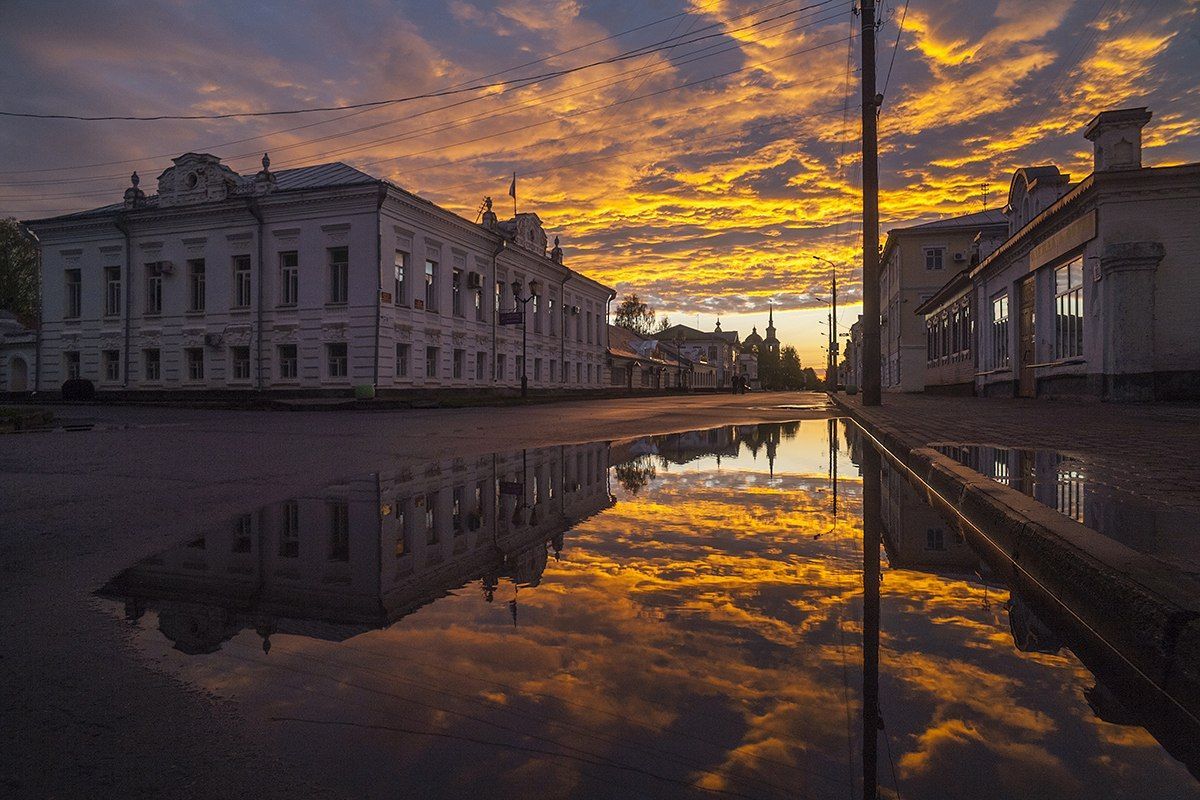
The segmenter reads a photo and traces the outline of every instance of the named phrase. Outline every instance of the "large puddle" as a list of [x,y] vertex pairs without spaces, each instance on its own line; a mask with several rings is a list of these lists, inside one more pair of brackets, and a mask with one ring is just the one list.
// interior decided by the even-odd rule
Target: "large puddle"
[[441,461],[395,474],[369,475],[248,513],[120,573],[100,593],[135,629],[135,657],[233,703],[287,762],[348,796],[445,798],[864,797],[877,782],[881,796],[912,798],[1176,798],[1196,795],[1195,729],[1162,725],[1146,695],[1111,670],[1051,613],[1007,587],[966,540],[839,419],[736,427]]
[[1200,527],[1200,510],[1154,502],[1121,485],[1123,476],[1109,473],[1073,454],[1051,450],[1014,448],[979,444],[944,443],[932,445],[934,449],[997,482],[1011,487],[1128,547],[1188,571],[1200,574],[1200,553],[1195,544]]

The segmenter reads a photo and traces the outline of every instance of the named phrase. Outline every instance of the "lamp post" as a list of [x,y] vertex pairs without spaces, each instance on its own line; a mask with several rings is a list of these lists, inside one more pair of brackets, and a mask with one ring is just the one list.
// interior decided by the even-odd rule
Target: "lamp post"
[[812,259],[828,264],[831,269],[831,289],[829,323],[829,347],[827,371],[827,391],[836,393],[837,385],[837,362],[838,344],[836,332],[836,264],[828,259],[815,255],[811,255]]
[[520,295],[522,284],[519,280],[514,280],[511,285],[515,303],[521,303],[522,319],[522,354],[521,377],[521,398],[527,397],[527,316],[526,304],[538,296],[540,286],[537,281],[530,281],[529,285],[530,295],[524,298]]
[[682,391],[684,387],[682,381],[682,346],[685,340],[682,332],[676,334],[674,341],[677,349],[677,378],[678,388]]

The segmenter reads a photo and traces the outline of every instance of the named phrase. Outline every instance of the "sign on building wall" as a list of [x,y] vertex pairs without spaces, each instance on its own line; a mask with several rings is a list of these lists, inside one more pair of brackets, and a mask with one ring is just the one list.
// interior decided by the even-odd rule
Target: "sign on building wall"
[[499,325],[513,325],[522,324],[523,320],[523,311],[501,311],[499,315]]

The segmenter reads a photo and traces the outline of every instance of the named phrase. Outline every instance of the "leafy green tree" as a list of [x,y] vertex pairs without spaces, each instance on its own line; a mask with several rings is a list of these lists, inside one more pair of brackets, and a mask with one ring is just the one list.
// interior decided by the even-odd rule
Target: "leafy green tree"
[[669,318],[665,315],[660,319],[656,319],[656,312],[646,303],[641,301],[637,294],[627,294],[616,308],[614,315],[614,324],[630,331],[641,337],[651,337],[663,331],[670,326]]
[[24,323],[30,325],[35,324],[37,316],[37,253],[34,244],[26,237],[15,218],[0,219],[0,310],[12,311]]

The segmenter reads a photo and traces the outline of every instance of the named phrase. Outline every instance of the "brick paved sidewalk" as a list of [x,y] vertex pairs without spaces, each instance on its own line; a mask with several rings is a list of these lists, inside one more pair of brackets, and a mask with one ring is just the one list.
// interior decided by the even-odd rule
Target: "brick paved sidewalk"
[[1200,510],[1200,406],[1149,404],[1120,404],[940,396],[920,394],[884,394],[881,407],[863,409],[860,397],[839,393],[834,399],[853,411],[901,432],[913,448],[943,442],[1057,450],[1077,457],[1093,468],[1089,471],[1105,482],[1153,501]]

